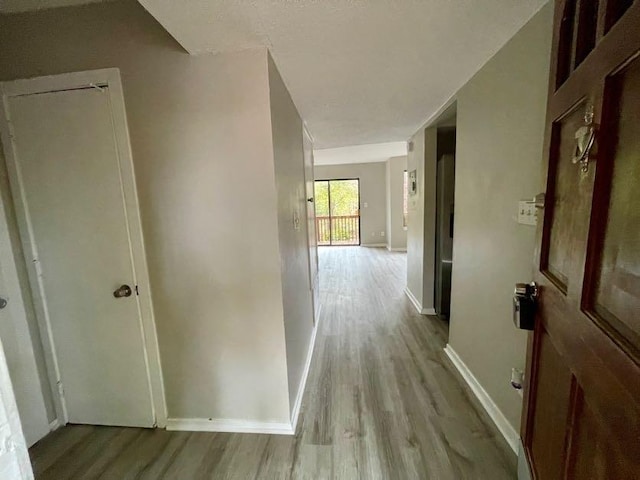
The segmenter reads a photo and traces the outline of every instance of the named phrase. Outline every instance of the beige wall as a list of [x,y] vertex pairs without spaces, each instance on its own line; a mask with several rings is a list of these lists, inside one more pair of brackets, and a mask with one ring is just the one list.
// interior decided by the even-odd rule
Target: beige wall
[[313,328],[313,309],[309,270],[309,256],[306,214],[306,193],[303,151],[303,126],[302,121],[273,60],[269,57],[269,79],[273,149],[277,198],[278,222],[284,317],[290,409],[293,410],[300,388]]
[[419,130],[410,140],[413,144],[413,151],[408,153],[407,168],[409,172],[416,169],[417,175],[417,194],[409,196],[407,242],[407,289],[422,313],[434,314],[435,234],[437,142],[437,128],[428,128]]
[[[360,178],[361,245],[375,245],[382,246],[387,244],[386,235],[386,162],[373,162],[369,163],[330,165],[315,165],[314,170],[315,179],[345,179]],[[380,234],[384,232],[384,237]]]
[[386,163],[387,227],[387,245],[388,249],[401,251],[407,249],[407,232],[403,225],[404,172],[407,170],[407,156],[391,157]]
[[511,367],[524,368],[527,335],[513,326],[511,299],[515,282],[531,281],[535,228],[518,224],[516,220],[518,200],[532,197],[540,191],[540,176],[551,36],[552,8],[548,4],[478,72],[457,94],[456,210],[453,256],[453,278],[449,343],[474,374],[515,429],[519,429],[522,398],[509,384]]
[[188,56],[138,3],[126,1],[0,17],[0,80],[109,67],[121,69],[159,339],[169,417],[239,419],[260,422],[286,422],[290,421],[277,216],[266,49],[251,50],[233,54]]

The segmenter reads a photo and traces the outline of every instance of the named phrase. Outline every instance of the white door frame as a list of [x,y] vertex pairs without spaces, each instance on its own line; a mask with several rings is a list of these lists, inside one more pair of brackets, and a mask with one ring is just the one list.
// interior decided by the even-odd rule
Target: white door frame
[[37,318],[43,341],[49,378],[52,386],[58,386],[54,400],[58,421],[65,425],[68,420],[63,391],[60,387],[60,374],[47,306],[37,260],[38,256],[33,236],[33,231],[27,208],[27,202],[13,138],[8,99],[15,96],[89,88],[108,88],[120,177],[128,232],[130,241],[134,280],[139,292],[137,299],[147,375],[155,424],[159,427],[165,427],[167,415],[159,351],[140,215],[133,162],[122,87],[119,68],[69,73],[0,83],[0,96],[2,100],[2,114],[0,118],[0,132],[11,183],[18,186],[12,192]]
[[0,473],[5,478],[10,478],[3,475],[9,475],[16,480],[33,480],[34,476],[18,413],[11,381],[9,374],[7,362],[2,345],[0,340],[0,438],[2,446],[0,450]]
[[[320,309],[318,285],[319,267],[317,236],[317,232],[315,232],[316,238],[311,238],[311,234],[308,227],[306,230],[307,242],[307,249],[309,272],[310,285],[312,293],[312,303],[314,312],[314,325],[318,323]],[[313,142],[313,138],[304,122],[302,135],[309,141],[310,147],[312,178],[310,179],[307,178],[306,161],[303,169],[305,184],[305,199],[307,196],[306,186],[309,180],[314,187],[315,185],[314,165]],[[315,260],[316,270],[314,276],[312,266],[313,261],[311,255],[310,247],[312,239],[315,243]],[[314,220],[315,218],[315,190],[313,196]],[[303,158],[305,153],[305,138],[303,138]],[[305,203],[305,216],[308,226],[308,217]]]
[[[34,351],[39,345],[33,344],[35,340],[31,334],[25,307],[25,297],[20,284],[18,272],[18,263],[24,260],[15,258],[9,226],[7,211],[4,200],[10,201],[10,195],[7,191],[6,195],[0,195],[0,274],[4,283],[3,288],[0,293],[9,303],[3,308],[7,309],[17,337],[23,337],[17,342],[24,342],[17,347],[21,350],[21,362],[27,361],[30,365],[23,365],[21,373],[34,373],[36,382],[30,384],[29,396],[34,403],[29,411],[23,409],[21,413],[25,415],[30,415],[32,424],[37,423],[40,427],[35,431],[28,431],[23,424],[23,431],[26,437],[35,435],[37,439],[41,438],[49,432],[58,426],[54,423],[48,421],[42,381],[36,365],[36,356]],[[39,396],[35,398],[34,388],[39,391]],[[29,443],[33,443],[34,438],[27,438]],[[2,342],[6,345],[7,339],[2,338]],[[17,392],[15,383],[12,391]],[[13,382],[17,383],[15,377]]]

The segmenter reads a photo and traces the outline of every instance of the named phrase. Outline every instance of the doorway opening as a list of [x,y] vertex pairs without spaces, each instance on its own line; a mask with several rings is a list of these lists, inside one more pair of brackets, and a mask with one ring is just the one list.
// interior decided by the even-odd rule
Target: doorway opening
[[[115,68],[4,82],[0,83],[0,100],[5,107],[0,117],[2,174],[7,173],[3,190],[11,190],[0,199],[10,216],[0,216],[0,230],[11,231],[11,249],[0,249],[0,263],[14,266],[15,274],[4,278],[24,294],[11,321],[17,332],[30,332],[16,336],[9,327],[0,328],[3,343],[18,346],[7,351],[7,359],[14,382],[17,406],[28,447],[34,444],[53,430],[68,423],[92,425],[146,427],[165,426],[166,413],[149,285],[120,74]],[[29,365],[16,372],[14,365]],[[20,284],[18,272],[22,272],[24,283]]]
[[332,179],[328,180],[315,180],[316,233],[318,246],[332,246],[336,245],[345,246],[357,246],[361,244],[360,227],[360,192],[359,179]]
[[450,314],[453,256],[454,218],[455,183],[455,157],[456,135],[455,117],[447,122],[446,126],[438,128],[437,133],[436,197],[436,233],[435,292],[435,311],[439,316],[448,319]]

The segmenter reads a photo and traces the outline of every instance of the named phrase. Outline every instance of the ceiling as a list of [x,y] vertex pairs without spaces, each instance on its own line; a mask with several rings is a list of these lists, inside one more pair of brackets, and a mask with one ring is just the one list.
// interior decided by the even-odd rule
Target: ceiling
[[[268,47],[318,148],[323,148],[402,141],[407,139],[451,98],[470,77],[548,0],[201,0],[138,0],[190,54],[231,51],[261,46]],[[105,0],[0,0],[0,13],[87,3]]]
[[540,9],[547,0],[216,0],[138,0],[189,53],[230,51],[259,46],[268,46],[285,82],[318,147],[323,148],[406,140],[433,114],[511,37]]
[[393,157],[407,155],[407,143],[403,141],[401,142],[394,142],[351,146],[323,149],[314,149],[314,165],[329,165],[358,163],[383,162]]

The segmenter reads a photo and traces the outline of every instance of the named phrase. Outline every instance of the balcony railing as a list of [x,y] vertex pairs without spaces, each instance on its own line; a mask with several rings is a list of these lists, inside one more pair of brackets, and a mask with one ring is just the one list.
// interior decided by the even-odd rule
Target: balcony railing
[[316,228],[318,245],[360,245],[359,218],[358,214],[349,216],[316,216]]

